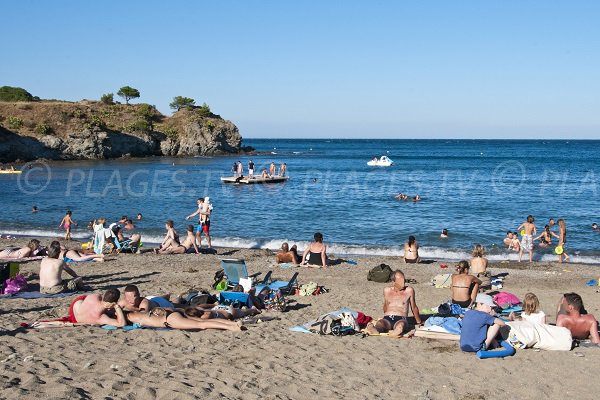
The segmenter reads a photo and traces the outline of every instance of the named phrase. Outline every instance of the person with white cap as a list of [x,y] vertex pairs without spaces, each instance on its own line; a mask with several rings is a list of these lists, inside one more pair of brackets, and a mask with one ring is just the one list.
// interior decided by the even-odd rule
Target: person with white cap
[[499,332],[500,328],[506,325],[501,319],[495,317],[495,313],[494,309],[496,306],[491,296],[481,293],[476,296],[475,303],[475,309],[466,311],[463,319],[460,340],[460,347],[462,351],[469,352],[476,352],[480,350],[485,350],[498,346],[495,339]]

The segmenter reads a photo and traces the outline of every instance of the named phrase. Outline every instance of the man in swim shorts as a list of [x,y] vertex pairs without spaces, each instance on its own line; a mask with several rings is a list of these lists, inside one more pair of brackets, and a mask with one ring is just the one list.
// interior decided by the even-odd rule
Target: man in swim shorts
[[565,293],[561,299],[558,306],[556,321],[556,326],[565,327],[571,331],[573,339],[577,339],[582,340],[589,339],[596,344],[600,344],[600,336],[598,332],[598,324],[595,318],[592,314],[583,314],[584,310],[583,302],[581,296],[575,293]]
[[[59,258],[61,251],[61,247],[59,241],[53,241],[48,250],[48,257],[43,259],[40,264],[40,292],[46,294],[55,294],[72,291],[83,290],[83,285],[82,278],[77,275],[71,268],[67,266],[63,259]],[[74,278],[70,280],[62,280],[62,274],[63,270]]]
[[391,287],[384,288],[384,317],[373,323],[372,322],[367,325],[367,333],[376,335],[376,334],[389,332],[389,336],[394,337],[400,337],[409,330],[408,316],[409,306],[419,327],[422,324],[415,298],[415,290],[410,286],[406,286],[404,273],[397,269],[392,275],[393,282]]
[[519,262],[521,262],[522,255],[524,250],[527,250],[529,253],[529,262],[532,263],[533,247],[533,237],[537,234],[536,227],[534,223],[534,217],[531,215],[529,215],[526,221],[520,225],[518,229],[522,232],[521,246],[519,252]]
[[209,198],[208,197],[204,198],[198,198],[197,203],[198,209],[193,213],[187,216],[186,215],[186,220],[194,216],[198,215],[198,224],[196,228],[196,239],[198,247],[201,247],[202,240],[201,239],[201,234],[205,234],[208,244],[208,248],[211,248],[211,240],[209,232],[210,230],[210,216],[212,209],[212,207],[209,202]]
[[123,298],[119,300],[118,304],[124,309],[128,311],[150,311],[156,307],[169,308],[175,308],[174,304],[170,302],[167,298],[159,296],[153,296],[141,297],[138,287],[134,285],[129,285],[125,287]]
[[96,293],[85,296],[80,296],[74,300],[70,307],[69,322],[96,325],[108,325],[122,327],[126,325],[126,320],[124,316],[122,308],[118,304],[120,294],[118,290],[114,289],[108,289],[102,296]]

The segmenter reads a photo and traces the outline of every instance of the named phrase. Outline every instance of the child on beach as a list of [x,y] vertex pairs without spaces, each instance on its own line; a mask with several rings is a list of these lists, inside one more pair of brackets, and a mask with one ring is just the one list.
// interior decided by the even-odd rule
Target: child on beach
[[476,352],[480,350],[486,350],[497,346],[495,339],[498,334],[500,329],[505,323],[500,319],[495,317],[494,307],[496,306],[490,296],[486,294],[478,294],[475,301],[476,305],[475,309],[466,311],[463,321],[460,339],[460,350],[467,352]]
[[72,214],[71,210],[67,210],[66,214],[61,221],[60,225],[59,223],[59,228],[63,226],[66,231],[65,240],[71,240],[71,226],[73,225],[77,225],[71,218]]
[[[531,293],[527,293],[524,298],[523,305],[523,312],[520,319],[525,320],[531,322],[535,324],[546,324],[546,316],[544,312],[540,309],[540,305],[539,300],[535,294]],[[518,319],[512,311],[508,318],[512,321]]]
[[521,247],[519,251],[519,262],[521,262],[522,257],[524,249],[527,249],[529,253],[529,262],[532,263],[533,249],[533,236],[537,234],[536,227],[534,224],[534,218],[532,215],[528,215],[527,220],[518,227],[518,231],[521,231],[522,235],[521,243]]

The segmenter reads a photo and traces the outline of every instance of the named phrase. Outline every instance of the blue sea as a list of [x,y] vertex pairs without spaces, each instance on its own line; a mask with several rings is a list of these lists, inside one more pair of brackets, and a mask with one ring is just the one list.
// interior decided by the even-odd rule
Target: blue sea
[[[483,244],[492,260],[515,259],[517,254],[507,252],[502,245],[506,230],[515,230],[531,213],[540,232],[550,218],[564,218],[567,224],[568,252],[576,262],[600,263],[600,233],[594,233],[589,225],[600,221],[600,141],[496,140],[381,140],[254,139],[243,142],[254,147],[260,154],[211,157],[125,159],[93,161],[35,162],[24,165],[22,175],[0,175],[2,209],[0,213],[0,232],[6,234],[45,236],[63,235],[57,226],[68,208],[78,224],[74,237],[82,239],[89,237],[87,222],[102,216],[111,221],[126,215],[133,217],[140,211],[144,218],[136,227],[146,243],[161,242],[165,220],[172,218],[179,233],[185,232],[185,216],[196,210],[196,197],[209,196],[213,207],[211,232],[215,246],[277,249],[283,240],[304,247],[316,231],[322,232],[331,252],[337,255],[402,255],[402,245],[410,235],[416,236],[424,258],[453,260],[467,258],[474,243]],[[219,177],[230,176],[233,162],[240,160],[246,169],[251,158],[259,171],[273,163],[287,163],[289,181],[283,184],[251,185],[222,184]],[[386,155],[395,162],[392,167],[370,167],[366,163],[375,156]],[[551,249],[536,249],[534,260],[556,260]],[[395,200],[397,193],[422,196],[422,201],[417,203]],[[439,238],[443,228],[449,229],[449,239]],[[30,211],[34,204],[40,209],[37,214]]]

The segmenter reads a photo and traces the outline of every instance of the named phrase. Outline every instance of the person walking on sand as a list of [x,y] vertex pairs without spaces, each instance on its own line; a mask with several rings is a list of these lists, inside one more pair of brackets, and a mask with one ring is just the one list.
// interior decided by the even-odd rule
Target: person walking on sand
[[531,215],[527,215],[527,220],[518,227],[518,231],[521,231],[522,235],[521,244],[519,252],[519,262],[521,262],[524,249],[527,249],[529,252],[529,262],[532,263],[533,249],[533,236],[537,235],[536,227],[534,223],[535,218]]
[[71,228],[73,225],[77,225],[72,219],[72,212],[71,210],[67,210],[66,214],[61,221],[58,228],[62,227],[66,230],[65,239],[66,240],[71,240]]
[[397,269],[392,275],[393,282],[392,286],[384,288],[384,306],[383,304],[384,317],[378,320],[374,323],[370,322],[366,329],[368,334],[375,335],[388,332],[390,337],[400,337],[409,330],[408,316],[409,308],[411,309],[417,324],[421,327],[422,323],[416,302],[414,289],[410,286],[406,286],[404,273]]

